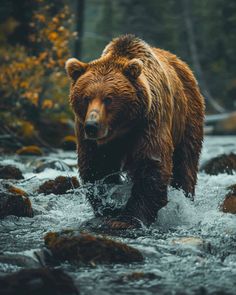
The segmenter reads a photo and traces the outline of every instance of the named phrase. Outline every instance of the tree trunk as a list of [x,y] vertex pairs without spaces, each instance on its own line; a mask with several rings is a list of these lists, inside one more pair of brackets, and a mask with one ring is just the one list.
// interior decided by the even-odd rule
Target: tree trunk
[[77,40],[75,41],[74,50],[74,54],[77,58],[81,59],[82,55],[82,48],[83,36],[84,18],[84,14],[85,4],[84,0],[76,0],[75,3],[75,12],[76,18],[75,20],[76,24],[75,29],[78,34]]
[[201,66],[197,48],[195,36],[192,19],[190,12],[190,8],[189,4],[191,3],[191,0],[182,0],[182,3],[184,18],[186,29],[188,41],[189,48],[192,61],[194,70],[195,71],[204,96],[206,98],[213,108],[215,110],[220,113],[225,112],[225,109],[220,105],[218,103],[212,96],[205,82],[204,74]]

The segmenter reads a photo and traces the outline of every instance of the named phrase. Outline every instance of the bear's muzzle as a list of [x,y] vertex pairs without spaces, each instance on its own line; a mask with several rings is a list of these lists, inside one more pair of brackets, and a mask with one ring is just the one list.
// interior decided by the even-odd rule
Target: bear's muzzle
[[87,139],[96,140],[106,137],[108,133],[108,128],[101,123],[101,120],[99,111],[96,110],[92,110],[88,115],[86,118],[86,120],[84,126],[85,134]]

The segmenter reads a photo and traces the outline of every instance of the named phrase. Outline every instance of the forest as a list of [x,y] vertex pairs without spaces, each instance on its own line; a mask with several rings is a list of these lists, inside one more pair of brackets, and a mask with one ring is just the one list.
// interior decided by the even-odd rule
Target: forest
[[[77,0],[73,1],[63,0],[54,1],[40,0],[33,0],[11,1],[2,0],[0,10],[1,21],[0,34],[1,69],[0,73],[1,115],[1,138],[7,141],[7,148],[15,150],[17,145],[36,143],[40,145],[59,145],[63,137],[74,133],[71,128],[73,116],[68,103],[68,94],[69,84],[64,69],[65,61],[71,56],[77,57],[86,62],[99,57],[106,44],[113,38],[122,34],[131,33],[136,35],[152,45],[172,52],[188,63],[194,72],[206,101],[207,114],[217,114],[231,112],[236,109],[236,75],[235,60],[236,42],[235,38],[236,22],[236,2],[232,0],[226,2],[222,0],[208,1],[169,0],[161,1],[118,0],[114,1],[106,0]],[[235,115],[231,120],[223,124],[229,129],[229,133],[235,131]],[[63,133],[58,135],[58,125]]]
[[[0,295],[76,295],[80,294],[91,295],[154,295],[235,295],[236,285],[236,181],[236,0],[28,0],[1,0],[0,5]],[[141,49],[137,58],[130,57],[135,44]],[[194,75],[189,70],[179,59],[187,62]],[[105,48],[104,58],[99,58]],[[126,54],[114,54],[115,50]],[[105,46],[116,38],[110,46]]]

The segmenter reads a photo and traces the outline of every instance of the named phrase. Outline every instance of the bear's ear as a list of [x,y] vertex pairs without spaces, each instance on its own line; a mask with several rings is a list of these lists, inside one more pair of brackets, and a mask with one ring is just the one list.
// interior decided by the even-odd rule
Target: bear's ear
[[80,76],[85,72],[88,66],[87,64],[80,61],[75,58],[71,58],[67,60],[65,66],[66,71],[69,77],[70,78],[74,81],[76,81],[78,78]]
[[143,65],[142,61],[141,61],[138,59],[132,59],[126,64],[123,71],[125,75],[129,78],[133,79],[137,79],[140,75],[142,71]]

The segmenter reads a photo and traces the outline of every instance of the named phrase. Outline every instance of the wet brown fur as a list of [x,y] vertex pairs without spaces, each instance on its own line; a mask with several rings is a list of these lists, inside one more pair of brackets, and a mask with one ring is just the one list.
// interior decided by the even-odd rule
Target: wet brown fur
[[[131,35],[125,35],[113,40],[108,44],[100,58],[88,64],[79,65],[70,61],[67,66],[67,71],[72,80],[70,95],[70,101],[75,112],[77,137],[78,141],[78,164],[81,177],[86,182],[93,182],[115,172],[119,171],[123,168],[129,172],[133,180],[132,194],[122,215],[131,215],[139,218],[145,223],[149,224],[154,221],[157,211],[167,203],[167,188],[169,184],[177,188],[182,188],[188,196],[193,196],[197,177],[199,155],[202,147],[204,110],[204,100],[200,93],[199,88],[193,74],[188,65],[169,52],[159,49],[150,47],[147,43]],[[113,132],[107,139],[97,142],[86,140],[84,132],[84,124],[87,108],[81,101],[87,96],[92,100],[101,98],[111,95],[118,97],[111,106],[104,111],[102,120],[112,128]],[[136,66],[128,63],[134,59],[141,64]],[[96,213],[96,203],[90,200]],[[78,71],[73,70],[78,66]],[[96,96],[91,98],[91,93]],[[113,182],[117,181],[115,176]],[[139,71],[142,66],[141,74]]]

